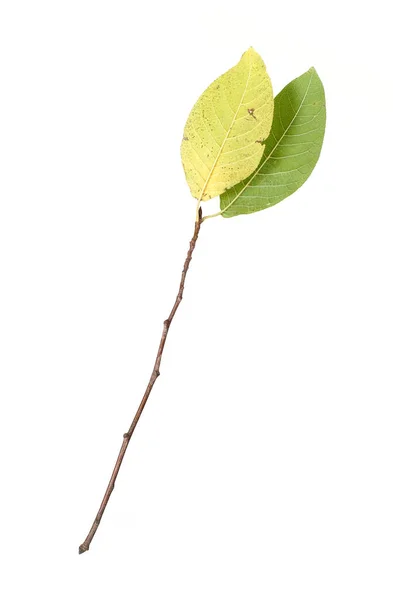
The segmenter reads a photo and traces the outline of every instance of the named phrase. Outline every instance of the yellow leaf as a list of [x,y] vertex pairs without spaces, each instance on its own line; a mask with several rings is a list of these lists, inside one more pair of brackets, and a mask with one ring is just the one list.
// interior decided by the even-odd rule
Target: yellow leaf
[[199,200],[207,200],[221,194],[227,189],[244,179],[254,171],[260,162],[265,147],[263,143],[269,134],[272,122],[274,104],[271,82],[262,59],[254,49],[250,48],[242,56],[238,64],[214,81],[200,97],[192,109],[185,126],[184,135],[181,147],[181,155],[186,178],[193,196]]

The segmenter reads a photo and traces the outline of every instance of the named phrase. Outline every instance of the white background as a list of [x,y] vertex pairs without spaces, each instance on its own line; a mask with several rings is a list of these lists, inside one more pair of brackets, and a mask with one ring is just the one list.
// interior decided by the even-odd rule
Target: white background
[[[0,14],[0,110],[1,458],[1,596],[8,600],[20,599],[255,600],[391,600],[393,595],[392,272],[391,108],[393,99],[390,54],[391,22],[386,2],[245,2],[18,1],[2,0]],[[193,225],[195,205],[185,182],[179,155],[183,126],[194,101],[210,82],[234,64],[251,44],[262,54],[276,91],[314,64],[326,87],[328,124],[321,160],[304,188],[277,206],[252,216],[209,220],[203,225],[182,304],[171,329],[158,380],[131,443],[117,485],[90,552],[78,557],[78,549],[94,518],[125,431],[137,407],[151,371],[163,321],[172,306]]]

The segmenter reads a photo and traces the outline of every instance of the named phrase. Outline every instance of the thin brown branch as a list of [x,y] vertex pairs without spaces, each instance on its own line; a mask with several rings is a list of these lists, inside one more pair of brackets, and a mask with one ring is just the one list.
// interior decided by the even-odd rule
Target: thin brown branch
[[186,276],[188,271],[202,222],[202,212],[200,208],[198,214],[198,218],[195,224],[194,234],[190,242],[189,248],[183,269],[178,293],[175,302],[168,318],[164,321],[163,330],[158,349],[152,373],[150,379],[143,397],[128,431],[123,436],[123,441],[108,485],[99,509],[89,532],[85,540],[79,547],[79,553],[81,554],[89,550],[90,545],[96,533],[115,485],[116,480],[127,449],[128,445],[155,383],[160,374],[160,367],[162,356],[170,326],[183,296]]

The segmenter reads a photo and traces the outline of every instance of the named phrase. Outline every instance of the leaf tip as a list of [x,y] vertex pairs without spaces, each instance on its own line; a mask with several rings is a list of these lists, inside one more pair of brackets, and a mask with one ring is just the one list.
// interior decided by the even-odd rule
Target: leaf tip
[[307,72],[308,73],[313,76],[316,76],[318,80],[320,78],[316,69],[313,65],[312,68],[311,66]]
[[253,46],[251,46],[243,53],[242,57],[254,57],[259,56],[258,52],[255,50]]

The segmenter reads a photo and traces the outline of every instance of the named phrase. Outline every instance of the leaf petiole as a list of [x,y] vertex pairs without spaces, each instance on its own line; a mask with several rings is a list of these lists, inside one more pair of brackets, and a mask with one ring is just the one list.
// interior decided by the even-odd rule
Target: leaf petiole
[[221,216],[226,209],[219,211],[219,212],[204,216],[202,219],[202,223],[203,222],[208,219],[215,218],[213,217]]

